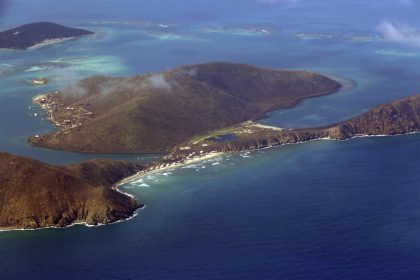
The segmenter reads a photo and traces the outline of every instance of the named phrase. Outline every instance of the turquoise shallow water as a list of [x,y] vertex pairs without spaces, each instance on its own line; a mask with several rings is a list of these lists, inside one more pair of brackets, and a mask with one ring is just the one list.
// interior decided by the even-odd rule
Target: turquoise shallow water
[[[419,271],[420,156],[419,134],[395,137],[361,138],[343,142],[320,141],[216,158],[206,162],[133,180],[121,187],[148,205],[133,220],[94,229],[78,226],[66,229],[0,233],[0,279],[198,279],[418,279]],[[223,60],[254,64],[265,67],[303,69],[341,76],[355,81],[356,87],[333,95],[304,101],[295,108],[273,112],[263,123],[289,127],[305,127],[329,124],[355,116],[379,104],[418,92],[420,49],[414,45],[381,40],[377,26],[384,20],[402,22],[416,29],[420,24],[417,16],[418,4],[398,1],[298,1],[291,5],[282,0],[273,5],[253,0],[211,1],[124,1],[116,9],[110,1],[102,1],[98,10],[98,1],[73,1],[64,8],[55,1],[39,0],[50,9],[36,9],[33,3],[18,1],[3,12],[1,24],[5,27],[31,20],[48,19],[97,31],[93,37],[25,52],[0,51],[0,70],[0,150],[36,158],[50,163],[63,164],[101,156],[146,161],[153,160],[157,155],[98,155],[71,153],[31,148],[26,143],[26,137],[53,129],[39,110],[32,107],[32,98],[45,91],[58,89],[78,79],[95,74],[123,76],[153,71],[161,71],[181,65]],[[39,76],[48,76],[53,82],[44,88],[30,86],[26,81]]]

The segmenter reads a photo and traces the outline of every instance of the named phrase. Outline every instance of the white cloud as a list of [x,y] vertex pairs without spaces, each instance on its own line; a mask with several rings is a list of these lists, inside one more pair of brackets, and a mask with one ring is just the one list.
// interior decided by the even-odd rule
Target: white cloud
[[167,91],[170,91],[175,83],[176,82],[169,81],[165,78],[163,74],[154,74],[150,76],[149,76],[146,81],[147,85],[155,89]]
[[197,69],[195,68],[178,68],[180,69],[176,69],[176,75],[179,76],[196,77],[197,75]]
[[70,94],[74,96],[85,96],[88,94],[87,89],[80,84],[81,79],[84,78],[81,74],[72,67],[65,68],[54,68],[53,73],[51,80],[55,83],[57,88],[64,91],[65,94]]
[[127,78],[127,79],[120,80],[122,79],[117,79],[109,78],[100,84],[99,88],[100,93],[105,95],[119,93],[128,93],[135,92],[139,89],[139,85],[134,79],[134,81]]
[[388,21],[384,21],[379,25],[378,29],[382,34],[385,39],[392,42],[396,42],[414,45],[420,47],[420,33],[416,32],[413,28],[409,27],[410,26],[396,24]]

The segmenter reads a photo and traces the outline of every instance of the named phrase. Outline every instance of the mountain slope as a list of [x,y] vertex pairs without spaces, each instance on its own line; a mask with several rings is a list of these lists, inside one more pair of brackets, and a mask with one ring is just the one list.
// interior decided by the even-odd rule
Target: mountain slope
[[350,120],[344,122],[328,130],[328,133],[330,137],[338,139],[345,139],[360,135],[393,135],[420,131],[420,94],[395,101],[387,104],[381,105],[365,113]]
[[29,140],[33,145],[58,149],[89,152],[165,152],[195,135],[211,130],[236,124],[244,121],[262,118],[268,112],[274,109],[293,106],[302,99],[333,93],[340,89],[340,84],[319,74],[302,71],[269,70],[247,65],[218,62],[177,68],[160,74],[151,74],[127,78],[94,77],[83,80],[59,93],[46,95],[40,104],[51,113],[52,117],[61,129],[57,132]]
[[76,222],[85,222],[92,225],[112,222],[130,217],[141,205],[131,198],[113,189],[112,186],[120,180],[135,173],[143,167],[132,163],[116,161],[96,160],[65,167],[52,166],[35,160],[15,156],[5,153],[0,153],[0,229],[23,228],[35,228],[53,226],[63,227]]
[[[152,169],[161,166],[165,166],[169,164],[183,162],[192,158],[192,156],[200,156],[214,152],[235,152],[252,150],[286,144],[291,144],[325,138],[339,140],[343,140],[359,136],[393,135],[420,132],[420,94],[398,100],[378,106],[367,112],[349,120],[331,126],[299,129],[283,129],[276,127],[265,126],[250,122],[243,123],[229,128],[225,128],[219,131],[214,131],[202,136],[199,141],[187,141],[174,148],[170,153],[149,168]],[[214,141],[222,138],[227,135],[230,136],[227,141]]]

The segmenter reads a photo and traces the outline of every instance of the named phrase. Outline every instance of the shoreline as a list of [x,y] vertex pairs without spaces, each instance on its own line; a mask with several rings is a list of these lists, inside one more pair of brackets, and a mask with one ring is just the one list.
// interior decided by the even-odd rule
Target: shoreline
[[[171,152],[161,159],[147,165],[145,169],[140,171],[135,174],[122,179],[113,186],[114,189],[125,195],[137,200],[135,196],[120,191],[118,187],[132,182],[150,174],[156,173],[160,173],[166,170],[175,170],[182,166],[204,161],[219,156],[223,156],[227,154],[238,154],[244,152],[249,152],[288,145],[295,144],[302,144],[308,142],[326,140],[332,140],[345,141],[357,138],[380,137],[386,137],[420,133],[420,131],[411,131],[406,133],[394,134],[380,134],[374,135],[370,134],[350,135],[352,134],[345,135],[341,138],[334,136],[331,138],[330,132],[324,131],[326,133],[314,133],[307,136],[297,136],[295,139],[279,138],[274,142],[269,140],[270,135],[264,135],[257,131],[257,138],[248,140],[257,140],[260,142],[255,145],[247,145],[244,143],[231,141],[225,145],[233,144],[231,146],[210,148],[201,150],[199,146],[191,150],[192,153],[186,152],[177,153],[177,151]],[[326,74],[321,74],[337,82],[341,87],[333,91],[320,94],[319,96],[351,90],[357,87],[357,82],[352,80],[337,76]],[[33,101],[50,114],[49,120],[54,123],[57,127],[63,127],[53,119],[53,108],[41,100],[43,97],[48,96],[49,93],[36,96]],[[267,125],[253,122],[252,125],[263,130],[262,132],[267,132],[267,130],[276,131],[280,131],[289,130],[279,127]],[[129,220],[138,214],[134,214],[128,218],[109,223],[109,224]],[[392,133],[392,131],[383,130],[384,133]],[[87,224],[83,223],[75,223],[75,225],[80,224]],[[92,225],[96,227],[101,225]],[[296,103],[300,103],[299,99]],[[295,104],[290,107],[297,106]],[[309,98],[314,98],[314,95]],[[369,132],[369,130],[364,131]]]
[[26,48],[26,50],[34,50],[51,45],[57,44],[72,40],[80,38],[78,37],[68,37],[66,38],[48,39],[34,45],[30,47]]
[[62,43],[82,38],[88,35],[82,35],[84,36],[76,37],[71,37],[52,39],[47,39],[39,43],[36,43],[36,44],[29,47],[23,48],[0,48],[0,51],[17,51],[15,52],[22,51],[31,51],[35,50],[48,46]]
[[324,76],[333,80],[341,84],[343,86],[338,90],[337,94],[339,92],[346,92],[357,88],[359,86],[358,85],[357,81],[352,79],[337,75],[329,73],[320,72],[316,72]]
[[[102,224],[104,223],[99,223],[96,225],[92,225],[85,222],[75,222],[69,225],[63,227],[53,226],[34,228],[0,228],[0,234],[3,233],[13,232],[20,231],[36,231],[52,229],[55,230],[62,230],[70,228],[76,226],[84,226],[88,228],[95,228],[126,222],[131,220],[138,216],[140,211],[144,210],[144,209],[148,206],[144,205],[141,207],[132,213],[134,214],[129,217],[125,219],[118,220],[110,223]],[[120,192],[130,197],[132,197],[132,195],[122,192]]]
[[[54,229],[61,230],[70,228],[78,225],[83,226],[90,228],[95,228],[110,225],[116,224],[129,221],[133,219],[137,216],[138,216],[140,211],[144,210],[147,206],[145,204],[141,204],[143,205],[137,209],[127,218],[118,220],[108,223],[99,223],[95,225],[86,223],[87,222],[74,222],[66,226],[62,227],[57,226],[53,226],[34,228],[0,228],[0,234],[3,233],[19,231],[36,231],[41,230]],[[133,199],[138,202],[138,199],[133,195],[129,193],[121,191],[118,187],[121,184],[118,182],[113,186],[110,188],[124,195]]]
[[200,162],[219,156],[224,156],[228,154],[239,154],[243,152],[253,152],[267,149],[276,148],[289,145],[295,145],[307,143],[317,141],[336,141],[341,142],[358,139],[359,138],[387,137],[396,137],[400,136],[409,135],[420,134],[420,131],[411,132],[391,135],[359,135],[355,136],[345,139],[337,139],[326,137],[314,139],[292,143],[284,143],[260,148],[238,151],[218,152],[214,152],[208,153],[198,157],[193,158],[189,160],[185,161],[174,162],[168,166],[158,167],[151,169],[147,169],[138,173],[123,179],[117,184],[117,188],[122,185],[151,174],[155,173],[159,173],[166,170],[175,170],[183,166],[194,163]]
[[[239,154],[242,152],[254,152],[267,149],[278,148],[288,145],[295,145],[318,141],[337,141],[339,142],[353,140],[360,138],[387,137],[395,137],[409,135],[420,134],[420,131],[411,132],[391,135],[359,135],[351,137],[347,139],[335,139],[327,137],[314,139],[292,143],[286,143],[254,149],[240,151],[224,152],[211,152],[185,161],[175,162],[167,166],[159,167],[152,169],[147,169],[138,173],[125,178],[116,184],[112,188],[121,193],[127,196],[137,200],[137,199],[134,195],[121,191],[119,187],[123,185],[147,175],[161,172],[167,170],[175,170],[183,166],[190,164],[204,161],[212,158],[229,154]],[[148,206],[145,204],[134,212],[130,217],[113,222],[105,224],[90,225],[85,222],[76,222],[64,227],[56,227],[54,226],[29,229],[0,229],[0,234],[4,232],[25,231],[32,231],[52,229],[56,229],[60,230],[80,225],[90,228],[94,228],[126,222],[131,220],[138,216],[140,211],[144,210]]]
[[[65,109],[70,103],[66,105],[65,101],[53,111],[48,108],[52,100],[60,98],[59,91],[47,93],[40,96],[50,96],[48,102],[41,104],[39,95],[34,102],[49,114],[48,118],[58,130],[45,133],[36,137],[29,137],[29,143],[33,146],[43,148],[76,152],[95,153],[114,153],[115,145],[122,148],[124,153],[136,152],[135,148],[142,149],[143,152],[153,151],[157,148],[152,145],[117,145],[113,142],[112,144],[102,146],[93,144],[97,141],[89,135],[85,137],[90,138],[91,143],[85,146],[82,141],[76,139],[71,142],[66,134],[76,134],[70,129],[74,129],[82,130],[81,134],[86,133],[85,124],[89,127],[88,121],[97,120],[105,113],[97,113],[100,115],[92,115],[80,117],[81,114],[88,113],[83,105],[74,105],[75,110],[72,109],[68,119],[63,119],[63,117],[67,117]],[[300,70],[301,72],[308,73],[317,77],[323,77],[321,84],[326,83],[325,87],[315,90],[314,88],[307,93],[307,89],[302,96],[289,97],[277,104],[271,105],[264,105],[261,110],[252,110],[243,116],[241,119],[233,120],[231,125],[239,125],[241,122],[262,120],[268,117],[270,113],[279,110],[292,108],[309,99],[331,95],[350,88],[345,84],[356,84],[349,79],[336,77],[332,79],[325,75],[315,72]],[[178,144],[177,143],[165,143],[166,148],[170,149],[174,147],[172,144]],[[223,128],[223,123],[216,123],[215,128]],[[191,135],[181,135],[181,140],[186,141],[183,137],[188,137]],[[291,70],[281,70],[293,73],[299,71]],[[197,67],[200,65],[191,65],[188,67]],[[174,71],[179,68],[175,68],[166,72]],[[271,128],[275,131],[281,129]],[[55,119],[60,119],[61,124]]]
[[49,120],[55,127],[59,128],[62,126],[58,122],[54,120],[53,115],[53,111],[40,101],[41,99],[46,98],[46,96],[50,93],[43,93],[45,94],[40,94],[36,96],[32,99],[33,103],[40,107],[43,111],[47,113],[47,120]]
[[124,184],[126,184],[134,180],[150,174],[157,173],[167,170],[172,170],[180,168],[180,167],[199,162],[227,154],[226,152],[211,152],[209,153],[200,155],[184,161],[173,162],[173,163],[161,167],[159,166],[153,167],[149,169],[146,169],[128,177],[123,179],[119,182],[117,183],[116,188]]

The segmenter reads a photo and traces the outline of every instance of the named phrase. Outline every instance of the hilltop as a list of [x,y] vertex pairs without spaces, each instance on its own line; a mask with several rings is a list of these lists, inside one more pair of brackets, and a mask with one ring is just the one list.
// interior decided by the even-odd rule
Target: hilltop
[[85,79],[59,92],[47,94],[35,100],[48,112],[51,120],[55,122],[59,130],[43,136],[30,138],[31,145],[63,150],[110,153],[168,152],[174,147],[196,135],[212,130],[237,124],[245,121],[263,118],[268,112],[281,108],[291,107],[303,99],[334,93],[342,87],[339,83],[319,74],[303,71],[295,71],[264,69],[248,65],[222,62],[211,63],[181,67],[163,73],[142,75],[128,78],[118,78],[98,76]]
[[102,160],[94,160],[69,166],[61,167],[50,165],[31,159],[15,156],[5,153],[0,153],[0,229],[31,228],[36,228],[52,226],[62,227],[83,222],[92,225],[105,224],[128,218],[132,215],[134,211],[142,206],[132,198],[117,191],[112,187],[120,180],[137,172],[144,167],[130,162]]
[[15,49],[24,50],[39,44],[75,38],[93,34],[93,32],[83,29],[67,27],[51,22],[36,22],[23,25],[15,28],[0,32],[0,48],[9,49]]
[[346,139],[357,136],[364,135],[391,135],[408,133],[420,131],[420,94],[419,94],[381,105],[359,116],[326,129],[328,136],[334,139]]

